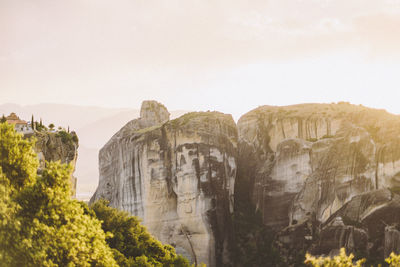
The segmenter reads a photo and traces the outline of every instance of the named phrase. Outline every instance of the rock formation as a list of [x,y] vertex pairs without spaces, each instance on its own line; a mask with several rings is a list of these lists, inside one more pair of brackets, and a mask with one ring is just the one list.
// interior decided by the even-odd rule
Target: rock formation
[[349,251],[367,254],[376,251],[383,258],[392,249],[398,250],[398,235],[395,229],[385,227],[400,222],[395,214],[400,203],[398,195],[389,190],[397,189],[399,185],[400,163],[399,143],[400,139],[400,117],[378,110],[342,103],[340,104],[308,104],[283,107],[262,106],[244,115],[238,122],[239,143],[238,178],[250,184],[249,193],[258,210],[262,211],[264,224],[273,228],[277,233],[277,245],[289,263],[295,250],[311,251],[316,254],[331,254],[339,251],[339,247],[346,247]]
[[220,266],[229,261],[228,245],[230,241],[231,223],[231,213],[233,212],[234,188],[236,174],[237,140],[236,126],[231,116],[216,112],[201,112],[189,113],[173,121],[169,121],[169,113],[164,106],[154,101],[145,101],[142,105],[140,118],[129,122],[102,148],[99,154],[99,168],[100,174],[99,185],[90,202],[103,198],[110,201],[111,206],[124,210],[133,215],[139,216],[152,234],[161,241],[173,245],[179,253],[184,255],[196,263],[205,263],[209,266]]
[[[71,139],[58,133],[47,132],[43,132],[35,131],[34,133],[26,134],[25,133],[25,137],[34,137],[36,141],[34,150],[38,155],[40,165],[39,170],[44,167],[46,161],[59,161],[62,163],[70,163],[75,168],[76,163],[78,154],[77,152],[78,148],[78,144],[77,137],[74,142],[74,140],[72,140],[72,136],[76,136],[75,132],[70,133],[66,133]],[[77,180],[72,174],[71,178],[71,182],[72,196],[75,197],[76,193],[76,188]]]
[[274,231],[274,243],[289,266],[308,251],[316,255],[334,255],[342,247],[357,254],[382,259],[393,251],[400,253],[400,117],[386,112],[346,103],[332,104],[306,104],[283,107],[262,106],[242,116],[236,126],[231,116],[216,112],[203,112],[189,113],[173,121],[169,121],[169,113],[164,106],[154,101],[144,101],[140,118],[129,122],[101,149],[99,156],[100,177],[98,189],[90,201],[105,198],[113,206],[142,218],[144,223],[157,238],[176,247],[177,251],[197,263],[203,262],[210,266],[223,266],[230,263],[229,250],[233,246],[231,217],[238,192],[234,193],[234,184],[241,184],[237,189],[243,195],[250,198],[257,211],[261,212],[263,224]]

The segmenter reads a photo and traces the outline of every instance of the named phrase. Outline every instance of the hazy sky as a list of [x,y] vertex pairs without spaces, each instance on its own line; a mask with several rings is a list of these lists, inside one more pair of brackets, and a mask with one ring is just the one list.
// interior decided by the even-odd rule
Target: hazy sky
[[47,102],[118,107],[138,107],[143,99],[155,99],[164,103],[170,109],[205,110],[218,110],[238,116],[260,105],[282,105],[306,102],[330,102],[343,100],[374,107],[384,108],[400,114],[400,0],[181,0],[63,0],[0,0],[0,103],[10,102],[22,104],[31,104]]

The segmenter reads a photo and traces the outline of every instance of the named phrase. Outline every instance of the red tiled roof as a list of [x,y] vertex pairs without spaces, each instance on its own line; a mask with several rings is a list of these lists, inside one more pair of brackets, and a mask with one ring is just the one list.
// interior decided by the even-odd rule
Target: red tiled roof
[[26,126],[27,122],[26,121],[20,120],[8,120],[6,121],[10,124],[15,124],[13,125],[18,124],[25,124]]
[[17,124],[25,124],[26,126],[27,122],[25,121],[20,119],[15,113],[11,113],[10,115],[6,117],[7,122],[10,124],[16,125]]

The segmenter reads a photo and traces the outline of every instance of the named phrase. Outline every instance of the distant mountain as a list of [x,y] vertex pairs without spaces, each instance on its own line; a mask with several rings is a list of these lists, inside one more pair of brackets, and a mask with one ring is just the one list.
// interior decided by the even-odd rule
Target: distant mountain
[[69,127],[72,129],[79,129],[89,124],[122,112],[131,111],[139,112],[137,109],[119,108],[113,108],[91,107],[71,105],[60,104],[44,103],[46,104],[29,105],[23,106],[15,104],[6,104],[0,105],[0,115],[7,115],[11,112],[15,112],[22,118],[26,120],[31,120],[32,113],[37,121],[41,118],[46,125],[53,123],[57,126]]
[[79,138],[82,144],[84,144],[89,148],[101,148],[113,134],[121,128],[124,124],[133,119],[139,117],[139,110],[130,110],[117,113],[87,124],[77,130]]
[[[128,111],[123,111],[116,114],[96,121],[88,124],[78,129],[77,132],[81,142],[83,144],[89,148],[96,148],[100,149],[110,138],[128,122],[140,116],[140,110],[126,110]],[[171,111],[171,118],[173,119],[178,117],[188,112],[189,111]]]
[[[120,108],[106,108],[91,106],[81,106],[49,103],[33,105],[21,105],[10,103],[0,105],[0,115],[7,115],[14,111],[21,119],[30,120],[33,114],[36,121],[42,119],[45,125],[53,123],[57,126],[67,127],[76,132],[79,138],[78,160],[76,166],[75,175],[77,178],[77,197],[81,199],[88,199],[94,192],[98,183],[98,151],[118,130],[131,120],[139,117],[140,109]],[[171,118],[176,118],[189,111],[171,111]]]

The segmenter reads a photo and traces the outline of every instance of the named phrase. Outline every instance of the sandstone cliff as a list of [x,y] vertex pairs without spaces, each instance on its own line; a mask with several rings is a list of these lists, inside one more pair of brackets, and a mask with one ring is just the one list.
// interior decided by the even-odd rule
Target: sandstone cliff
[[229,261],[228,246],[230,242],[231,222],[231,213],[233,212],[234,188],[236,174],[237,134],[236,126],[231,116],[216,112],[203,112],[189,113],[173,121],[169,121],[169,113],[164,106],[154,101],[146,101],[142,104],[141,117],[128,123],[102,148],[99,154],[99,168],[100,174],[99,185],[90,202],[103,198],[109,200],[111,205],[141,218],[151,233],[162,242],[172,244],[180,254],[184,255],[196,263],[204,262],[209,266],[220,266]]
[[[176,247],[177,252],[184,255],[196,263],[204,262],[209,266],[246,266],[255,259],[238,259],[246,256],[246,246],[257,247],[266,232],[262,230],[251,232],[252,223],[244,220],[256,220],[259,211],[262,216],[262,226],[273,231],[274,245],[283,257],[285,266],[294,265],[297,261],[302,262],[306,251],[319,255],[334,255],[342,247],[346,247],[348,251],[381,260],[393,251],[400,253],[400,124],[400,117],[386,112],[346,103],[332,104],[306,104],[283,107],[266,106],[260,107],[242,116],[236,126],[231,116],[216,112],[201,112],[189,113],[173,121],[169,121],[169,113],[164,106],[154,101],[144,101],[140,118],[129,122],[101,149],[99,156],[100,179],[98,188],[91,201],[103,198],[108,199],[111,205],[142,218],[149,231],[162,241]],[[236,227],[249,227],[249,233],[242,229]]]
[[[36,140],[35,147],[35,151],[38,155],[40,166],[39,170],[44,167],[46,161],[59,161],[62,163],[70,163],[75,168],[78,152],[77,154],[78,146],[78,140],[75,132],[69,133],[64,132],[60,133],[47,132],[43,131],[43,132],[36,131],[32,134],[28,134],[24,136],[29,137],[33,136]],[[71,182],[72,196],[75,197],[77,180],[72,174],[71,178]]]
[[283,107],[262,106],[244,115],[238,122],[239,144],[239,166],[237,179],[249,183],[249,195],[258,210],[262,212],[264,224],[273,228],[277,234],[276,244],[289,264],[296,252],[309,250],[317,254],[331,254],[337,252],[342,245],[350,251],[364,253],[377,253],[382,257],[393,249],[398,253],[398,233],[396,229],[386,227],[399,222],[398,213],[399,198],[396,191],[399,186],[400,164],[400,117],[378,110],[342,103],[340,104],[308,104]]

